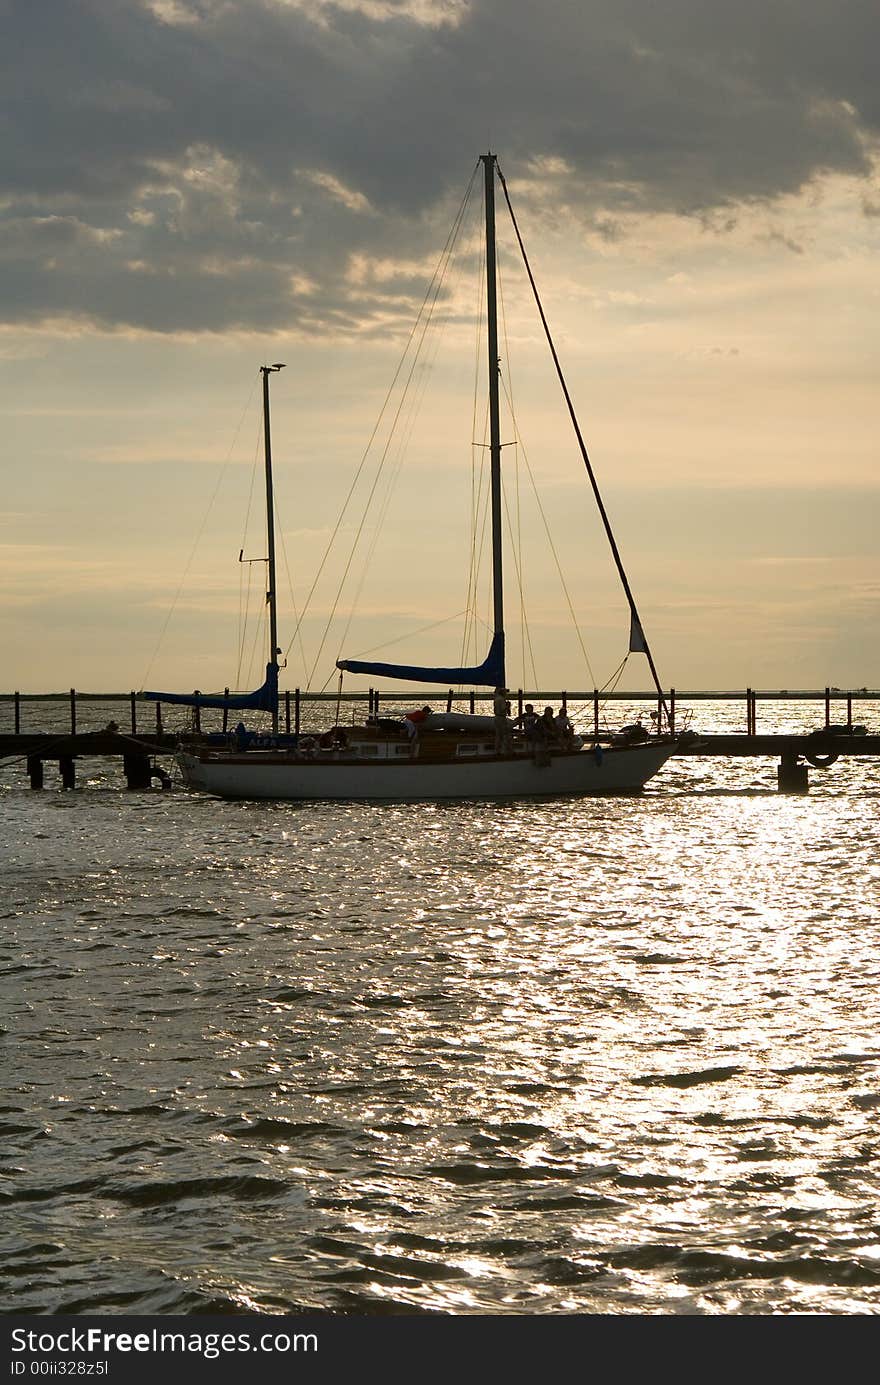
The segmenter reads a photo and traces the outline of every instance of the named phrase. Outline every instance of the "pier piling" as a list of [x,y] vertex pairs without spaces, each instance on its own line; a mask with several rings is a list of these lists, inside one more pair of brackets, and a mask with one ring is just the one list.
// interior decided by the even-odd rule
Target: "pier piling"
[[138,791],[150,789],[152,777],[150,762],[147,754],[129,753],[123,756],[123,766],[128,789]]
[[796,753],[783,753],[778,767],[777,778],[779,792],[793,794],[807,794],[809,790],[808,769],[806,764],[800,764]]

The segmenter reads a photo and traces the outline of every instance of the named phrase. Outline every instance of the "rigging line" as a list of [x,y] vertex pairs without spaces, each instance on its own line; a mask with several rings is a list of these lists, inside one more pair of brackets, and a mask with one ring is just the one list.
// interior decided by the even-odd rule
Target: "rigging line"
[[624,670],[629,660],[629,652],[627,652],[617,669],[612,674],[604,685],[598,691],[601,693],[609,693],[615,690],[622,676]]
[[238,687],[242,687],[242,675],[245,644],[252,607],[251,602],[253,575],[253,564],[247,564],[247,588],[244,611],[244,620],[240,622],[238,663],[236,673],[236,683]]
[[[524,642],[528,647],[533,681],[536,686],[538,682],[534,656],[528,622],[525,611],[525,602],[520,557],[514,541],[515,537],[511,519],[506,488],[502,487],[502,494],[505,516],[517,580],[522,623],[524,631]],[[525,659],[523,655],[523,677],[525,674]]]
[[[427,327],[433,319],[437,296],[435,297],[418,350],[419,355],[407,384],[399,415],[401,422],[400,429],[396,418],[392,432],[396,440],[396,455],[380,506],[377,520],[365,557],[357,587],[353,596],[346,625],[339,640],[339,651],[343,648],[356,613],[365,581],[385,522],[427,391],[428,384],[440,350],[441,340],[449,322],[449,315],[441,317],[439,330],[427,337]],[[440,286],[449,280],[458,268],[454,258],[457,252],[458,241],[458,236],[450,246]],[[426,342],[430,343],[428,352],[422,351]],[[463,216],[459,226],[459,236],[463,222]]]
[[632,651],[627,650],[617,670],[611,676],[604,686],[600,688],[600,692],[606,692],[613,691],[617,686],[629,661]]
[[[478,405],[480,389],[480,370],[482,353],[483,296],[486,276],[485,269],[486,242],[481,238],[480,244],[477,283],[477,300],[475,317],[473,393],[471,439],[471,488],[469,521],[470,535],[470,549],[466,608],[467,616],[462,634],[461,665],[465,667],[470,627],[470,611],[475,562],[480,493],[482,489],[485,455],[480,453],[480,469],[478,474],[475,466]],[[485,187],[481,184],[481,213],[484,215]],[[484,403],[484,412],[488,410],[488,398]],[[486,429],[486,418],[484,413],[484,442]]]
[[[520,451],[517,439],[515,454],[515,493],[516,527],[515,539],[511,532],[511,541],[517,555],[517,568],[519,576],[521,664],[524,677],[526,668],[526,656],[525,652],[528,630],[522,574],[523,569],[520,474]],[[512,399],[513,395],[512,371],[508,337],[502,268],[500,262],[497,267],[498,295],[501,313],[502,330],[504,345],[505,369],[507,384],[502,383],[514,426],[514,435],[516,440],[516,423]],[[537,675],[529,637],[529,651],[531,658],[533,679],[537,684]]]
[[337,701],[334,721],[334,725],[338,727],[339,723],[341,706],[344,673],[340,669],[339,674]]
[[[629,659],[629,653],[627,653],[617,668],[602,687],[595,690],[597,695],[613,691],[620,679]],[[607,726],[607,720],[606,716],[607,708],[607,702],[601,702],[601,711],[604,724]]]
[[[389,504],[397,482],[423,401],[431,371],[439,354],[440,339],[448,326],[448,316],[441,319],[441,330],[431,337],[432,348],[431,353],[421,370],[416,396],[406,426],[406,435],[402,443],[398,461],[387,490],[378,521],[359,585],[352,603],[352,610],[346,630],[350,626],[378,539],[388,511]],[[469,243],[459,253],[456,248],[457,263],[453,263],[453,248],[449,247],[448,266],[452,266],[452,273],[460,273],[460,265],[473,257],[475,247],[481,259],[481,267],[485,262],[485,241],[481,234],[482,218],[474,224]],[[475,428],[475,415],[477,411],[477,378],[479,367],[479,321],[481,317],[481,305],[485,282],[485,273],[479,273],[477,277],[477,330],[475,336],[474,418],[470,428]],[[471,449],[471,504],[473,504],[474,474],[474,457]],[[459,238],[464,225],[464,212],[460,219]],[[470,528],[473,534],[474,515],[471,509]],[[467,638],[467,622],[463,631],[463,645]],[[482,179],[480,185],[482,194]]]
[[530,463],[526,449],[518,428],[512,401],[502,379],[502,385],[510,410],[518,446],[521,450],[534,497],[542,520],[547,539],[556,567],[562,589],[591,682],[595,686],[596,680],[586,648],[560,561]]
[[400,416],[407,398],[408,390],[417,365],[424,338],[424,330],[420,342],[404,387],[404,391],[394,417],[391,430],[380,458],[376,474],[369,492],[362,516],[354,537],[349,554],[324,630],[320,643],[307,680],[307,689],[310,685],[321,656],[340,602],[342,595],[382,474]]
[[[260,629],[261,623],[258,619],[255,624],[254,636],[247,668],[247,685],[251,687],[257,675],[254,668],[254,664],[260,644],[261,638],[264,638],[264,632]],[[259,663],[257,668],[259,671]]]
[[245,578],[244,565],[240,563],[238,578],[238,617],[237,636],[238,658],[236,670],[236,687],[240,687],[241,655],[244,621],[247,610],[244,593],[245,589]]
[[520,250],[553,360],[585,466],[617,569],[630,609],[635,628],[641,634],[641,641],[655,685],[660,703],[668,719],[669,711],[653,658],[646,639],[635,601],[594,473],[560,364],[511,202],[505,179],[496,161],[496,166]]
[[454,235],[447,239],[445,262],[436,270],[432,284],[437,283],[423,323],[420,338],[403,389],[367,500],[337,591],[308,679],[307,687],[309,687],[322,653],[344,589],[364,527],[376,493],[401,414],[407,401],[409,389],[418,364],[428,328],[448,270],[452,249],[459,231],[464,210],[464,203],[461,209]]
[[[408,415],[398,431],[396,420],[387,444],[390,451],[392,441],[396,441],[396,455],[391,465],[391,473],[379,506],[379,513],[366,553],[357,585],[351,603],[345,627],[338,640],[338,653],[342,652],[355,616],[369,569],[385,523],[427,390],[428,383],[440,349],[442,336],[448,324],[448,318],[442,318],[439,330],[432,334],[430,351],[415,361],[412,378],[416,381],[411,391],[407,382],[405,398],[401,400],[400,417],[406,407]],[[451,251],[443,278],[450,271]],[[422,346],[427,338],[423,333]],[[357,537],[352,548],[357,546]],[[341,600],[342,585],[339,594]]]
[[[516,527],[519,572],[523,571],[522,542],[521,479],[520,450],[518,442],[515,448],[515,481]],[[524,592],[522,592],[520,613],[521,625],[520,631],[521,643],[521,665],[524,671],[526,666],[525,647],[528,628]],[[532,672],[535,683],[537,683],[537,675],[534,659],[532,655]],[[529,638],[529,648],[531,656],[531,643]],[[522,582],[520,578],[520,585],[522,590]]]
[[[517,539],[519,550],[519,562],[521,570],[523,565],[522,552],[522,522],[521,499],[521,478],[520,449],[517,444],[515,452],[515,483],[517,526]],[[521,610],[521,657],[522,667],[525,668],[525,646],[524,631],[526,623],[525,603]],[[533,664],[533,673],[537,682],[537,675]]]
[[415,629],[391,640],[384,642],[380,645],[351,656],[354,659],[362,659],[373,653],[387,649],[407,639],[427,632],[458,619],[462,616],[463,612],[457,612],[452,615]]
[[606,692],[615,688],[621,677],[629,658],[628,652],[621,661],[616,670],[610,676],[606,683],[598,690],[601,692]]
[[406,435],[399,445],[397,457],[392,464],[391,474],[387,482],[384,495],[380,503],[377,521],[368,545],[358,582],[351,603],[346,623],[337,643],[338,651],[341,654],[353,622],[367,576],[391,503],[402,468],[405,454],[414,427],[418,406],[412,412]]
[[[474,657],[478,658],[476,626],[478,619],[478,601],[480,576],[486,545],[486,536],[490,514],[491,493],[487,478],[487,450],[485,446],[474,443],[471,449],[479,451],[480,461],[476,507],[473,524],[471,562],[467,598],[468,624],[466,632],[468,640],[473,639]],[[489,408],[487,399],[484,420],[484,440],[488,433],[489,425]]]
[[[280,539],[284,568],[287,580],[293,614],[296,623],[294,639],[298,641],[301,659],[304,673],[306,668],[306,660],[301,631],[301,623],[298,615],[290,566],[285,542],[283,525],[279,522],[276,527]],[[279,520],[279,512],[276,500],[275,507],[276,520]]]
[[[490,388],[485,349],[485,336],[488,332],[488,246],[483,236],[480,243],[478,287],[478,307],[475,338],[475,392],[479,392],[483,371],[486,370],[483,398],[482,444],[476,443],[476,394],[472,438],[472,458],[476,449],[479,459],[476,505],[473,517],[470,586],[469,640],[472,644],[474,662],[478,662],[483,656],[480,648],[478,627],[485,624],[478,610],[481,573],[486,554],[487,536],[491,528],[491,461],[488,442],[490,431]],[[485,180],[481,182],[481,217],[485,223]],[[492,592],[486,592],[490,602]]]
[[[248,574],[244,613],[242,615],[242,592],[244,585],[243,574],[240,570],[239,583],[239,612],[238,659],[236,677],[237,686],[241,687],[241,677],[247,626],[249,620],[252,582],[252,562],[245,564],[240,562],[240,568],[246,566]],[[240,559],[246,545],[250,514],[258,466],[262,432],[262,418],[258,418],[253,461],[241,544]]]
[[301,623],[308,611],[315,591],[371,450],[417,331],[446,251],[458,233],[458,228],[471,195],[474,181],[480,166],[479,160],[475,167],[437,265],[401,356],[366,447],[357,468],[336,523],[324,551],[317,572],[307,596],[297,627],[285,653],[289,653]]
[[[398,455],[392,466],[392,473],[386,485],[385,493],[381,501],[376,525],[372,534],[344,628],[337,642],[338,653],[341,653],[349,634],[360,599],[372,559],[390,506],[391,500],[403,463],[403,452],[399,451]],[[333,612],[329,620],[333,620]]]
[[175,595],[170,608],[167,613],[154,649],[140,685],[142,690],[150,676],[151,670],[163,641],[170,621],[178,602],[218,493],[227,469],[246,415],[252,402],[256,384],[252,383],[251,389],[235,430],[232,441],[219,473],[215,486],[194,541]]
[[[435,270],[383,404],[333,532],[327,545],[314,581],[307,598],[300,621],[304,618],[331,549],[333,545],[380,426],[409,352],[418,331],[433,291],[433,299],[428,310],[429,319],[445,275],[444,256],[447,265],[452,245],[457,237],[476,173],[475,169]],[[383,462],[389,448],[396,424],[403,405],[402,399],[383,454]],[[411,379],[421,348],[421,341],[408,378]],[[421,336],[423,342],[426,327],[423,323]],[[370,494],[370,501],[375,490],[375,482]],[[435,288],[438,273],[441,277]]]
[[[471,458],[468,569],[465,602],[465,625],[462,633],[461,664],[465,665],[473,624],[473,613],[476,602],[477,569],[478,565],[477,546],[484,492],[485,453],[472,441]],[[479,468],[476,466],[479,457]]]
[[247,544],[249,522],[260,455],[263,426],[263,421],[261,417],[257,419],[257,429],[254,447],[254,454],[252,466],[250,483],[242,531],[241,542],[242,550]]
[[[479,359],[481,355],[480,325],[482,318],[482,301],[480,301],[476,343],[478,358],[475,368],[475,392],[471,439],[471,501],[468,573],[466,600],[467,617],[463,634],[463,649],[467,649],[472,639],[475,660],[480,657],[477,649],[476,616],[477,596],[486,522],[484,513],[481,524],[481,512],[489,502],[488,455],[486,444],[489,427],[489,405],[488,390],[484,399],[483,412],[482,445],[477,443],[477,401],[480,374]],[[463,654],[462,665],[468,662]],[[481,282],[484,268],[481,264]]]
[[[421,333],[413,355],[412,361],[367,500],[336,595],[308,680],[309,686],[327,639],[377,490],[385,464],[393,442],[400,448],[400,440],[397,434],[397,428],[405,407],[409,407],[414,421],[410,387],[419,364],[427,332],[450,264],[453,248],[457,240],[466,207],[466,200],[460,208],[456,225],[450,234],[432,281],[435,290],[425,313],[425,302],[419,312],[422,319]],[[386,493],[389,500],[396,474],[392,476]],[[377,523],[380,529],[385,512],[384,506]],[[402,455],[399,451],[398,472],[402,461]],[[369,565],[371,552],[367,555],[366,566]],[[412,344],[412,334],[408,346]]]
[[237,640],[238,654],[236,672],[236,686],[240,687],[243,642],[250,601],[250,564],[247,565],[247,579],[244,572],[245,564],[239,564],[238,623]]
[[[475,391],[472,424],[471,457],[471,482],[472,500],[468,581],[466,600],[467,616],[462,645],[466,651],[473,637],[475,658],[479,657],[476,642],[476,614],[479,577],[485,538],[486,518],[484,513],[481,532],[480,519],[481,505],[489,503],[489,487],[487,479],[487,439],[489,428],[489,407],[488,390],[484,399],[482,444],[476,442],[476,423],[480,373],[482,313],[482,286],[479,296],[476,335]],[[483,282],[485,262],[481,257],[480,272],[480,286]],[[475,456],[479,456],[479,469],[475,468]],[[462,666],[467,661],[463,655]],[[476,495],[474,484],[476,471]]]

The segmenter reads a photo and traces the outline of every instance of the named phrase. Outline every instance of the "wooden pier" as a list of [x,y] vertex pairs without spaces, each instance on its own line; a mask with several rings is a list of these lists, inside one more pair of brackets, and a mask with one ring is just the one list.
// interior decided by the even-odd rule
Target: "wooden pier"
[[[136,694],[80,694],[71,688],[69,694],[0,694],[0,701],[14,702],[14,732],[0,735],[0,760],[18,760],[26,770],[32,789],[44,788],[46,763],[57,763],[62,789],[76,788],[76,760],[94,757],[115,759],[120,762],[128,789],[140,791],[170,787],[171,777],[158,761],[172,757],[182,740],[195,745],[204,741],[197,713],[188,732],[169,732],[163,727],[161,703],[144,704]],[[678,695],[678,701],[744,700],[745,731],[721,733],[699,732],[683,736],[676,755],[723,758],[772,757],[778,760],[778,788],[783,793],[807,793],[809,788],[809,768],[828,769],[841,757],[880,757],[880,737],[853,726],[853,700],[870,701],[880,700],[880,692],[864,689],[847,692],[834,688],[808,692],[690,692]],[[815,701],[824,706],[824,727],[806,733],[757,732],[757,705],[759,694],[762,701]],[[608,743],[614,735],[600,725],[600,704],[613,701],[656,705],[656,693],[524,692],[513,693],[520,713],[525,701],[592,704],[592,724],[581,728],[585,738]],[[69,701],[69,730],[51,733],[22,730],[22,702]],[[78,702],[130,703],[130,731],[123,731],[113,720],[100,730],[80,731],[77,724]],[[302,703],[338,701],[338,694],[301,694],[299,689],[282,695],[283,721],[288,735],[299,733]],[[675,730],[677,692],[670,690],[665,710],[659,707],[651,716]],[[433,693],[381,694],[384,703],[439,701],[436,688]],[[378,716],[380,692],[370,689],[367,695],[346,693],[343,700],[367,702],[371,715]],[[148,707],[156,729],[143,730],[138,724],[138,710]],[[470,693],[464,700],[473,709],[492,695]],[[845,719],[833,725],[832,714],[838,706]],[[224,712],[221,733],[228,732],[228,718]]]
[[180,736],[166,734],[137,737],[104,730],[89,732],[0,735],[0,759],[15,758],[24,763],[33,789],[43,789],[46,762],[57,763],[63,789],[73,789],[76,785],[76,761],[81,758],[105,757],[120,758],[128,789],[147,790],[157,781],[160,787],[170,787],[170,776],[157,762],[156,756],[170,757],[180,742]]
[[[76,760],[100,756],[120,760],[128,789],[140,791],[171,786],[170,774],[158,762],[158,757],[170,758],[181,743],[181,736],[164,733],[135,737],[107,730],[61,734],[0,735],[0,758],[16,758],[24,765],[33,790],[45,787],[45,763],[57,763],[62,789],[76,788]],[[781,792],[805,794],[809,789],[808,768],[829,769],[839,758],[850,756],[880,758],[880,735],[856,735],[816,732],[808,734],[704,734],[685,735],[676,755],[713,758],[770,757],[778,759],[777,783]],[[607,742],[612,738],[606,734],[599,739]],[[201,738],[187,737],[191,744]]]
[[779,792],[806,794],[809,790],[809,767],[827,770],[842,756],[862,756],[880,758],[880,735],[857,735],[827,731],[818,731],[806,734],[758,734],[754,733],[706,734],[695,733],[693,743],[685,742],[675,754],[683,756],[722,757],[778,757],[777,780]]

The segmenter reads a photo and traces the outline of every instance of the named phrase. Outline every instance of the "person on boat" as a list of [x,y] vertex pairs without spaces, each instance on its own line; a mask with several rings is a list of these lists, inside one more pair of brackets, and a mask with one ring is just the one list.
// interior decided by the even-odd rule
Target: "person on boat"
[[415,709],[404,714],[404,727],[413,745],[417,741],[420,729],[432,713],[431,707],[426,705],[419,709]]
[[494,746],[495,754],[499,755],[507,753],[512,749],[512,734],[511,707],[506,688],[500,687],[495,689],[493,700],[493,710],[495,741]]
[[525,704],[524,710],[513,723],[514,729],[521,729],[527,743],[532,743],[537,739],[538,733],[537,727],[539,719],[533,704]]
[[557,731],[558,738],[562,744],[568,744],[574,739],[574,728],[570,720],[564,707],[560,708],[554,719]]
[[420,706],[416,711],[402,713],[405,718],[406,722],[412,722],[413,726],[421,726],[421,723],[426,722],[431,715],[431,710],[430,706]]
[[541,737],[547,745],[560,744],[561,738],[558,723],[551,706],[547,706],[539,720],[539,729]]

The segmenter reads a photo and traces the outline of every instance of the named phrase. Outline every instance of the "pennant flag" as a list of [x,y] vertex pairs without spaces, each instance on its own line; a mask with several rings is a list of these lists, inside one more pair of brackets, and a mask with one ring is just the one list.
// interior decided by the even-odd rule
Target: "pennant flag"
[[634,609],[631,614],[631,625],[629,643],[629,652],[643,653],[648,654],[648,649],[646,639],[641,624]]

